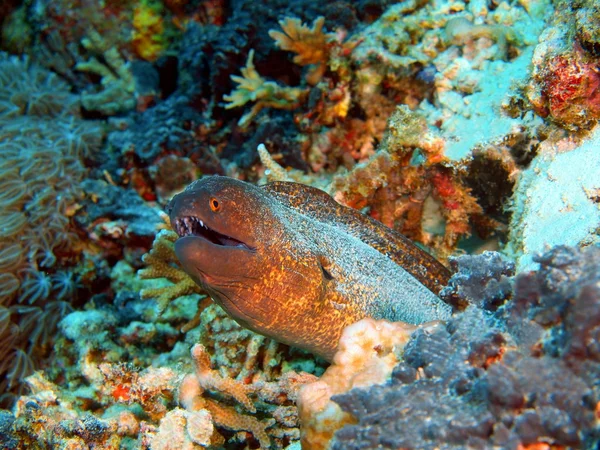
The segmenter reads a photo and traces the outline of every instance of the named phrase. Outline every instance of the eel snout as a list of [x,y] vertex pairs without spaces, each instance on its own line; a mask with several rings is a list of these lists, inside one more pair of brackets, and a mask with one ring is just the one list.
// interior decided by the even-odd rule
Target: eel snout
[[230,247],[238,247],[253,250],[250,246],[243,242],[231,236],[219,232],[211,228],[203,222],[203,220],[194,216],[184,216],[180,217],[176,217],[174,221],[172,221],[175,232],[181,237],[193,236],[202,238],[216,245]]

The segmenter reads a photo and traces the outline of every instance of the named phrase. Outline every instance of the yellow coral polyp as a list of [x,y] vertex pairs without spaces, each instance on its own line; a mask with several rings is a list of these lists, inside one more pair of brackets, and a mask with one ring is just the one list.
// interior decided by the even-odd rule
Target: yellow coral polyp
[[158,13],[148,6],[143,5],[134,8],[133,25],[134,29],[132,38],[132,43],[135,51],[140,57],[150,62],[155,61],[165,48],[165,42],[163,36],[164,29],[162,17]]

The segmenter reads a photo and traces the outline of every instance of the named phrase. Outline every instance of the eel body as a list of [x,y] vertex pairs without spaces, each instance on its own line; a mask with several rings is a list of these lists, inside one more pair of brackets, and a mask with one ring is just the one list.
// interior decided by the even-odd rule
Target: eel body
[[362,213],[339,204],[323,191],[297,183],[277,182],[261,187],[227,177],[211,176],[197,181],[172,199],[168,209],[172,225],[180,237],[175,244],[175,251],[185,271],[200,285],[241,325],[278,341],[307,350],[331,361],[343,327],[366,317],[417,324],[430,321],[448,319],[452,309],[436,296],[449,279],[450,273],[442,264],[401,235]]

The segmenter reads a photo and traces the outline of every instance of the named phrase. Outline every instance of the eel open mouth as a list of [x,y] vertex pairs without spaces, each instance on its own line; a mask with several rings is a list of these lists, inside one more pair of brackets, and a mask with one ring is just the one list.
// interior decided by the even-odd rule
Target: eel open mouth
[[199,218],[192,216],[186,216],[175,219],[174,228],[179,237],[192,236],[201,237],[216,245],[232,247],[239,247],[252,250],[247,244],[230,236],[218,232],[210,228]]

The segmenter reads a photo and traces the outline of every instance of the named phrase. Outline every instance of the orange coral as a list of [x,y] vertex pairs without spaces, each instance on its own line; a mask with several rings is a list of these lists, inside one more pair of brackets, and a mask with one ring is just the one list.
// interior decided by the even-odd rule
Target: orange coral
[[320,16],[315,19],[311,29],[306,25],[301,23],[300,19],[288,17],[278,22],[284,33],[274,30],[269,30],[269,36],[275,40],[279,48],[297,53],[293,60],[297,64],[301,65],[318,64],[324,63],[327,59],[329,47],[330,47],[328,42],[334,35],[323,33],[324,17]]
[[316,66],[312,74],[308,77],[309,83],[314,84],[320,79],[325,70],[331,46],[330,41],[336,36],[332,34],[323,33],[324,17],[320,16],[315,19],[311,28],[302,23],[300,19],[287,17],[279,22],[283,32],[273,30],[269,30],[269,36],[275,40],[278,47],[282,49],[294,52],[296,55],[293,59],[294,63],[301,65],[306,65],[315,64]]
[[321,79],[329,65],[347,85],[352,77],[349,65],[349,57],[352,52],[361,41],[357,40],[353,42],[342,43],[345,37],[345,33],[323,33],[324,17],[320,16],[314,20],[311,29],[299,19],[288,17],[278,22],[283,32],[275,30],[269,30],[270,37],[274,39],[279,48],[296,53],[292,61],[300,66],[316,65],[306,76],[307,83],[315,86]]

